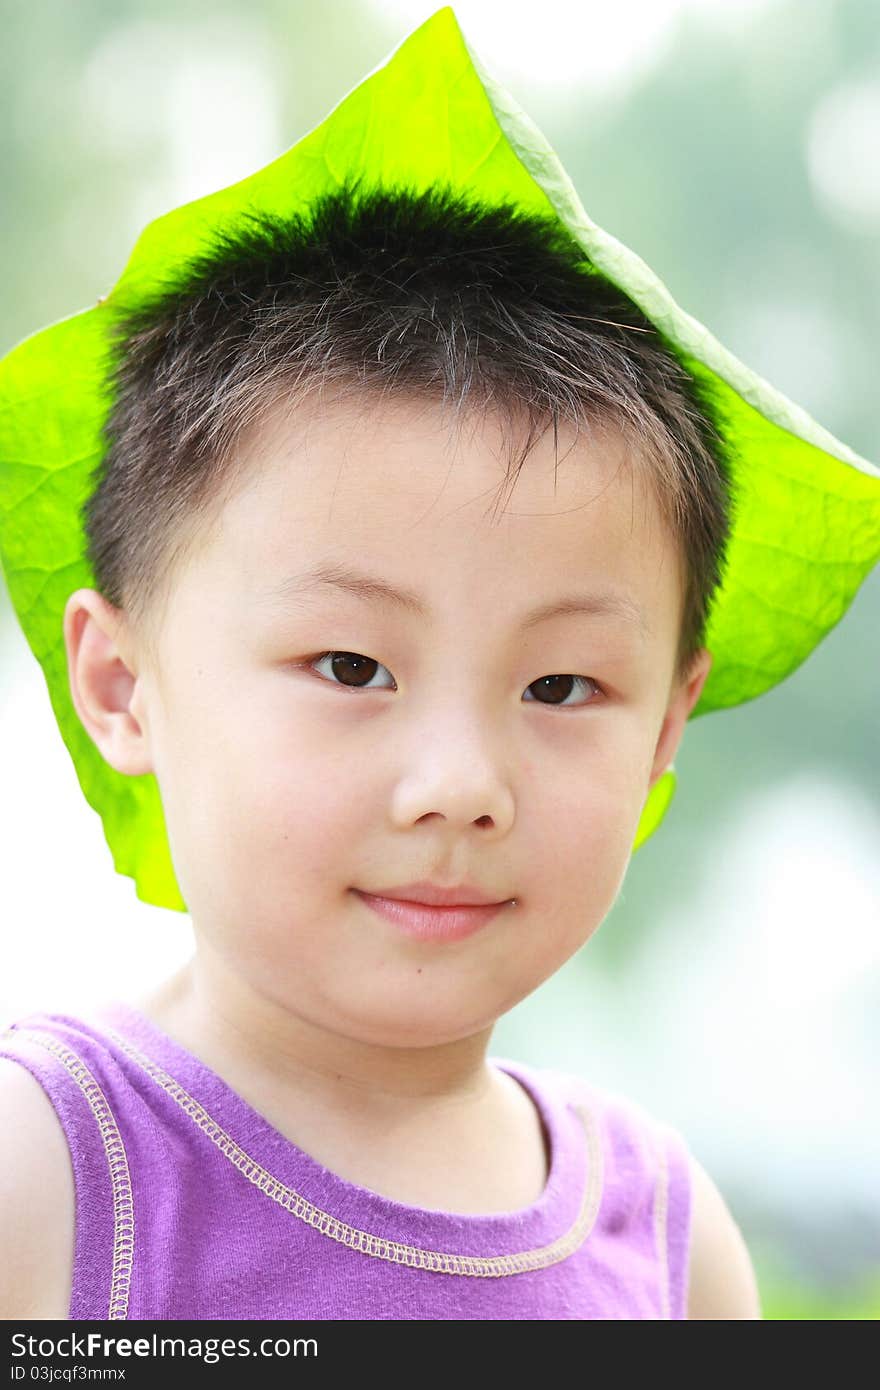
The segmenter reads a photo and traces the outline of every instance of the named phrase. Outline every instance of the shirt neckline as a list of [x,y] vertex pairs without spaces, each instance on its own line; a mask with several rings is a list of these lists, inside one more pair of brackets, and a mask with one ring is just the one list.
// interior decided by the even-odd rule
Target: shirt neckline
[[[380,1240],[457,1250],[463,1254],[485,1255],[487,1246],[503,1255],[560,1241],[577,1223],[583,1223],[585,1206],[597,1204],[589,1194],[601,1186],[594,1143],[589,1157],[583,1118],[554,1088],[546,1073],[518,1060],[490,1055],[488,1062],[509,1074],[524,1087],[538,1111],[550,1143],[549,1171],[543,1192],[531,1205],[512,1211],[486,1214],[462,1213],[407,1205],[346,1179],[325,1166],[283,1134],[208,1065],[165,1032],[135,1006],[117,998],[92,1011],[91,1024],[100,1030],[102,1025],[127,1045],[129,1059],[139,1070],[155,1101],[154,1086],[164,1093],[170,1106],[184,1110],[183,1121],[196,1124],[186,1095],[252,1159],[276,1179],[337,1220],[367,1230]],[[65,1019],[75,1027],[78,1019]]]

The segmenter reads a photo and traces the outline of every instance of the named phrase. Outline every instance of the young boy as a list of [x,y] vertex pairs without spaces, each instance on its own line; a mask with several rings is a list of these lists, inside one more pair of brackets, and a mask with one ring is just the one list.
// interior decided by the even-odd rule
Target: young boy
[[633,301],[594,271],[557,220],[443,190],[369,189],[347,179],[300,215],[253,217],[115,321],[113,389],[103,455],[81,513],[93,583],[68,594],[62,618],[70,696],[89,740],[117,775],[156,778],[176,879],[194,927],[194,956],[162,987],[84,1017],[34,1015],[0,1038],[2,1106],[15,1120],[0,1140],[0,1239],[8,1253],[0,1279],[0,1316],[80,1318],[760,1318],[755,1275],[741,1235],[716,1187],[672,1128],[582,1078],[489,1056],[493,1024],[587,943],[616,901],[650,793],[669,768],[714,662],[705,634],[735,518],[729,445],[708,397]]

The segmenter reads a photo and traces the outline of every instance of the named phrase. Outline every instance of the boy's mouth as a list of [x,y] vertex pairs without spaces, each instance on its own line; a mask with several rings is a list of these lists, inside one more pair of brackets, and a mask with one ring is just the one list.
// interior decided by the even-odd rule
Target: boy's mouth
[[457,940],[471,935],[490,922],[509,902],[474,904],[442,905],[366,893],[358,889],[353,889],[357,896],[376,913],[390,921],[408,936],[423,940]]

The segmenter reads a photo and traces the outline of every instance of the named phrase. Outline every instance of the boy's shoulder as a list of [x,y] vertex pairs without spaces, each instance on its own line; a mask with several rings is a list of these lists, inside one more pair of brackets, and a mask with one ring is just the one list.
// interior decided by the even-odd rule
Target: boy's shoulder
[[0,1264],[0,1319],[68,1319],[71,1293],[75,1234],[75,1190],[72,1164],[66,1136],[53,1105],[41,1084],[25,1066],[12,1058],[0,1056],[0,1248],[5,1255]]
[[608,1211],[615,1209],[615,1220],[624,1225],[651,1200],[670,1207],[669,1216],[678,1221],[687,1217],[691,1185],[691,1154],[687,1142],[677,1127],[628,1094],[559,1066],[517,1063],[522,1079],[532,1082],[537,1096],[544,1098],[545,1104],[568,1108],[578,1116],[586,1136],[587,1151],[598,1169]]
[[671,1144],[679,1154],[687,1150],[686,1140],[676,1126],[630,1095],[614,1087],[587,1079],[584,1075],[551,1065],[530,1064],[528,1070],[539,1084],[565,1103],[569,1103],[582,1112],[587,1112],[593,1122],[600,1125],[609,1142],[641,1142],[667,1151]]
[[616,1089],[589,1081],[577,1073],[551,1067],[534,1067],[537,1077],[574,1105],[599,1128],[611,1157],[630,1162],[634,1151],[640,1151],[649,1174],[652,1162],[662,1158],[668,1181],[670,1164],[674,1166],[676,1180],[686,1184],[685,1202],[688,1215],[687,1272],[687,1319],[692,1320],[762,1319],[759,1290],[749,1251],[741,1230],[719,1188],[694,1153],[679,1129],[636,1099]]

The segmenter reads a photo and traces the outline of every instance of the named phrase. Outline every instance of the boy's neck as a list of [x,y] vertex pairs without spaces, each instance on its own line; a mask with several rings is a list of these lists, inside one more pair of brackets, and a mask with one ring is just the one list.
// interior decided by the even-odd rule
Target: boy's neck
[[411,1113],[413,1106],[486,1100],[496,1071],[486,1063],[492,1028],[439,1047],[398,1048],[370,1045],[318,1027],[213,968],[197,954],[158,987],[131,1000],[132,1004],[168,1035],[226,1079],[233,1075],[243,1082],[259,1079],[263,1086],[317,1099],[336,1097],[351,1114],[363,1108],[366,1115],[402,1107]]
[[[480,1214],[518,1210],[538,1200],[546,1185],[551,1161],[549,1141],[534,1101],[516,1080],[485,1060],[491,1030],[443,1049],[380,1050],[303,1027],[293,1017],[286,1032],[276,1004],[265,1011],[234,1009],[237,993],[212,992],[193,959],[158,988],[130,999],[131,1004],[167,1035],[211,1069],[275,1129],[338,1176],[406,1204]],[[325,1051],[316,1044],[325,1037],[330,1043]]]

